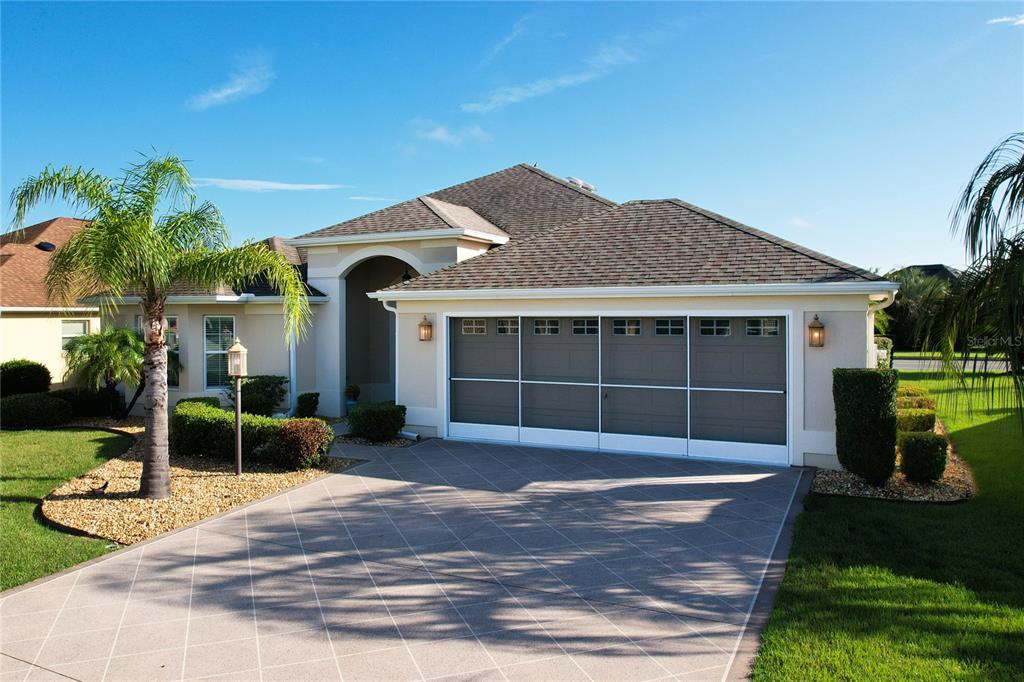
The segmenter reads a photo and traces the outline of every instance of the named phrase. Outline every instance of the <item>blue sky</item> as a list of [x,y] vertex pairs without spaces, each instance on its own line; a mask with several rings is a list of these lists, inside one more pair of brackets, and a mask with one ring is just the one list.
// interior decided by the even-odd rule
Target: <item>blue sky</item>
[[[1024,3],[420,4],[2,3],[2,189],[5,199],[20,180],[49,163],[84,165],[112,174],[150,148],[188,158],[201,195],[221,207],[234,238],[292,236],[520,162],[535,163],[554,174],[579,176],[616,201],[675,196],[859,265],[884,269],[913,262],[963,263],[962,248],[949,234],[949,210],[972,169],[992,146],[1024,124]],[[36,210],[31,222],[69,212],[60,205]]]

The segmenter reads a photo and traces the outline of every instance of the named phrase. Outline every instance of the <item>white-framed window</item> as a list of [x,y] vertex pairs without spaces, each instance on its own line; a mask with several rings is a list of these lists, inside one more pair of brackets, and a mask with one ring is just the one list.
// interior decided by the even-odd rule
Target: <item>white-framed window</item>
[[775,337],[779,336],[779,321],[776,319],[761,319],[755,318],[746,320],[746,336]]
[[534,324],[533,333],[536,335],[558,335],[560,332],[560,321],[557,319],[535,319]]
[[731,324],[729,319],[701,319],[699,323],[699,330],[700,336],[716,336],[725,337],[731,335]]
[[[165,316],[167,324],[165,339],[168,355],[167,379],[169,388],[178,388],[180,384],[180,340],[177,314]],[[144,335],[142,315],[135,315],[135,325],[140,334]]]
[[641,333],[641,323],[640,319],[614,319],[612,327],[614,336],[639,336]]
[[485,318],[464,318],[462,321],[461,333],[464,335],[486,335],[487,331],[487,323]]
[[674,318],[672,319],[657,319],[655,322],[655,335],[664,336],[681,336],[685,335],[685,320],[681,318]]
[[206,389],[215,389],[230,385],[230,378],[228,374],[228,362],[227,353],[233,342],[235,335],[235,316],[204,316],[204,353],[205,357],[204,384]]
[[71,319],[69,320],[62,320],[61,325],[61,339],[62,349],[66,348],[69,342],[76,337],[87,335],[89,332],[89,320],[79,320]]
[[497,320],[496,329],[497,335],[519,335],[519,318],[499,318]]
[[574,319],[572,322],[572,335],[596,335],[600,332],[597,318],[589,318],[587,319]]

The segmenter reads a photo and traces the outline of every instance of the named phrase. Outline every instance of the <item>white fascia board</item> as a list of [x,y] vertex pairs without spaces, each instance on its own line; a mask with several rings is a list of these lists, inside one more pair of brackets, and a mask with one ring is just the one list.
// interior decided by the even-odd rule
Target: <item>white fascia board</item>
[[834,282],[830,283],[707,285],[620,287],[541,288],[523,289],[416,290],[407,291],[393,290],[380,290],[366,294],[371,298],[382,300],[441,300],[464,299],[533,299],[687,297],[748,296],[839,294],[883,294],[897,291],[900,285],[890,282]]
[[297,247],[305,247],[326,245],[356,244],[440,239],[460,238],[495,244],[504,244],[509,241],[509,237],[463,228],[439,229],[415,231],[369,233],[353,235],[337,235],[318,237],[285,239],[285,243]]
[[70,306],[62,306],[46,307],[48,306],[36,307],[0,306],[0,312],[19,313],[74,313],[99,312],[99,308],[91,306],[80,307]]
[[[283,302],[282,296],[259,296],[249,293],[245,293],[238,295],[169,295],[166,300],[167,304],[257,304],[279,304]],[[141,302],[141,298],[137,296],[127,296],[115,300],[111,299],[102,299],[118,305],[129,304],[137,304]],[[330,301],[329,296],[307,296],[308,301],[312,304],[321,304]],[[96,300],[95,297],[87,300]]]

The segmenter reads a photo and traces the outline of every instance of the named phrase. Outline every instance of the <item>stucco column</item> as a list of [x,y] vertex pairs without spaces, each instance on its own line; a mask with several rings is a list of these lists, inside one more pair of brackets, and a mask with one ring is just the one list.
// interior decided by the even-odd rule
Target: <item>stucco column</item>
[[316,343],[316,391],[320,394],[319,411],[322,415],[334,417],[343,415],[343,397],[345,370],[345,278],[335,277],[309,277],[310,285],[328,295],[331,299],[326,303],[316,307],[316,315],[312,330]]

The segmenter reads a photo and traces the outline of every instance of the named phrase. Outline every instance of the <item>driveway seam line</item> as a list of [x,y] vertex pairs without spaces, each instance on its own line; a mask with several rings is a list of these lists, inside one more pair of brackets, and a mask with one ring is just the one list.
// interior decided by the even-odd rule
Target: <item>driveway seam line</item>
[[146,547],[142,547],[139,552],[139,557],[137,561],[131,584],[128,591],[119,621],[107,659],[101,681],[105,680],[115,651],[119,636],[131,599],[134,588],[145,553]]

